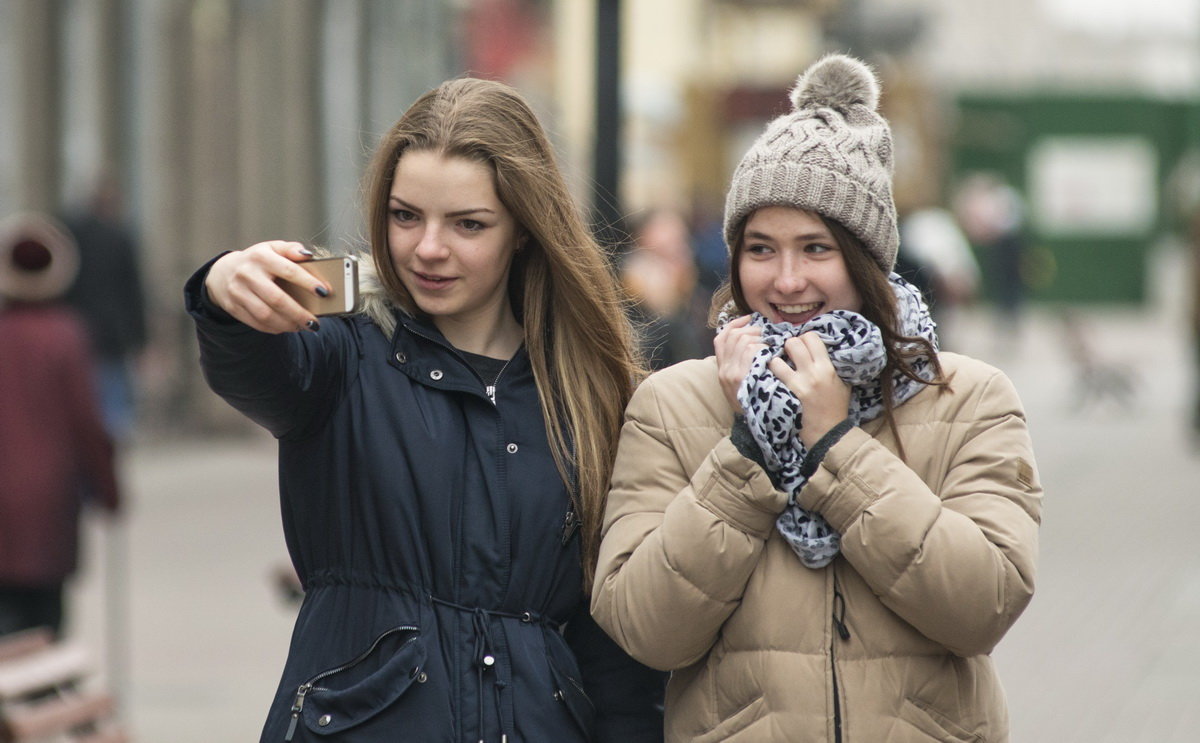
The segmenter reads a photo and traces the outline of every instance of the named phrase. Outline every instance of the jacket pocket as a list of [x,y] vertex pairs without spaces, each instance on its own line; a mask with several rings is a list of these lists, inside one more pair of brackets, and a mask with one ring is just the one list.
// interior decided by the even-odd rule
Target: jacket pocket
[[765,702],[763,697],[759,696],[752,699],[742,707],[721,720],[715,727],[698,736],[693,738],[694,743],[715,743],[726,740],[744,731],[763,717]]
[[322,736],[339,733],[369,720],[394,703],[415,683],[420,684],[428,680],[424,668],[427,650],[416,627],[402,626],[390,629],[378,636],[367,649],[351,660],[316,674],[298,688],[291,710],[291,719],[285,741],[292,741],[297,725],[301,720],[309,731]]
[[922,733],[941,743],[985,743],[985,739],[978,735],[967,732],[952,720],[926,703],[909,698],[905,700],[900,711],[900,718]]
[[552,679],[556,688],[553,696],[565,706],[570,716],[590,743],[594,738],[594,730],[596,718],[596,710],[591,700],[586,693],[580,680],[568,672],[559,667],[559,663],[551,656],[549,662]]

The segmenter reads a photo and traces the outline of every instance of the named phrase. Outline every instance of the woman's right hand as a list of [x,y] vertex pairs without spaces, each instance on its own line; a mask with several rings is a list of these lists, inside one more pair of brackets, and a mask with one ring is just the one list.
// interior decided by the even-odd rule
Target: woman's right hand
[[205,281],[205,286],[210,300],[236,319],[258,331],[275,334],[307,329],[316,330],[319,325],[317,318],[281,289],[275,279],[285,280],[308,288],[320,297],[320,291],[328,292],[331,288],[296,264],[312,259],[312,253],[298,242],[268,241],[223,256],[211,266]]
[[766,346],[761,340],[761,328],[749,326],[751,315],[744,315],[729,322],[714,338],[714,348],[718,369],[718,378],[722,389],[735,415],[744,412],[737,398],[737,392],[749,372],[753,359]]

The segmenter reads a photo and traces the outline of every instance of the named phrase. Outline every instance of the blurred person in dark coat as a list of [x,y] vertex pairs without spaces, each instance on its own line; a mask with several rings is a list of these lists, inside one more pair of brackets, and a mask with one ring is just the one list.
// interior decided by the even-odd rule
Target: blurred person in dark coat
[[0,635],[44,625],[59,633],[63,620],[63,586],[78,564],[79,518],[84,500],[91,498],[110,511],[118,509],[119,493],[110,439],[103,424],[94,391],[90,353],[82,321],[60,299],[78,269],[77,251],[65,233],[44,217],[27,214],[12,217],[0,226],[0,385]]
[[954,210],[964,233],[979,253],[983,282],[995,307],[999,340],[1004,344],[1003,351],[1007,352],[1020,340],[1022,325],[1021,321],[1028,288],[1026,284],[1023,267],[1029,246],[1026,231],[1026,206],[1020,194],[999,175],[988,172],[976,172],[966,177],[957,191]]
[[621,264],[621,283],[634,303],[634,319],[639,328],[642,352],[650,369],[661,369],[683,360],[704,357],[711,343],[706,325],[708,298],[702,297],[698,282],[698,270],[693,251],[689,226],[682,214],[670,208],[656,208],[648,211],[633,220],[631,233],[633,240],[632,248]]
[[954,324],[958,310],[972,303],[977,295],[980,279],[980,269],[966,236],[949,210],[941,207],[925,207],[906,213],[899,222],[900,243],[895,271],[921,290],[937,325],[940,348],[950,349],[955,345],[950,340],[955,334]]
[[102,171],[85,206],[64,216],[62,221],[74,238],[79,250],[80,270],[66,294],[67,302],[77,309],[84,321],[96,362],[97,386],[104,419],[111,435],[118,443],[129,438],[135,422],[136,400],[133,361],[146,344],[145,302],[135,233],[123,218],[123,205],[119,184],[110,172]]

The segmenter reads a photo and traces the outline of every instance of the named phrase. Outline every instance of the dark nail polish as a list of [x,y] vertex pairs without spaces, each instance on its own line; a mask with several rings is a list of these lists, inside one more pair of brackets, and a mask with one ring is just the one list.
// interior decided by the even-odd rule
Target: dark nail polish
[[314,254],[312,251],[306,248],[300,248],[298,252],[299,252],[303,255],[311,258]]
[[316,286],[315,289],[316,294],[321,297],[324,298],[329,296],[329,291],[322,286]]
[[308,329],[315,332],[315,331],[319,330],[319,321],[314,319],[307,321],[306,325]]

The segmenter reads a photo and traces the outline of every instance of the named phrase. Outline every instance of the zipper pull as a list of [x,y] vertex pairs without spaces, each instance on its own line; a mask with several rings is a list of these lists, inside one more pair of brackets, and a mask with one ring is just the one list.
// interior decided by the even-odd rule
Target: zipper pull
[[850,633],[844,622],[840,620],[836,615],[833,619],[838,634],[843,641],[850,639]]
[[292,715],[284,741],[292,741],[296,730],[300,715],[303,709],[305,697],[312,687],[308,683],[300,685],[291,709]]
[[850,633],[844,621],[846,609],[844,597],[837,588],[835,583],[834,596],[834,607],[832,615],[832,619],[836,630],[840,638],[845,641],[850,639]]
[[488,385],[484,388],[486,393],[493,405],[496,405],[496,389],[495,385]]
[[566,546],[580,525],[580,520],[577,516],[572,506],[567,512],[564,521],[562,529],[562,546]]

